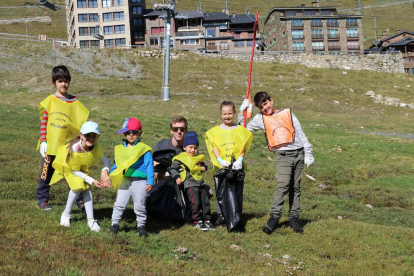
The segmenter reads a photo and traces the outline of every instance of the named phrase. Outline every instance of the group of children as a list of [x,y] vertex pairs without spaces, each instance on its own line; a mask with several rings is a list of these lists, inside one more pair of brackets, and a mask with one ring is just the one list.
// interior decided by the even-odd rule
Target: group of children
[[[58,66],[52,69],[52,81],[56,88],[56,93],[48,97],[40,103],[41,135],[38,148],[42,156],[42,165],[38,188],[38,208],[46,210],[50,209],[49,200],[49,186],[65,177],[70,189],[66,206],[61,216],[60,225],[70,227],[71,211],[76,201],[78,208],[86,210],[87,224],[91,231],[100,232],[100,227],[94,218],[91,185],[100,188],[112,187],[118,191],[112,214],[112,222],[108,232],[116,234],[119,230],[119,222],[132,196],[139,236],[147,236],[146,225],[146,195],[154,188],[154,167],[151,147],[141,142],[142,126],[138,119],[132,117],[126,119],[121,130],[115,133],[124,136],[122,144],[116,146],[114,152],[114,164],[110,170],[110,162],[103,152],[99,143],[100,133],[98,124],[87,120],[89,112],[76,98],[68,93],[71,77],[66,66]],[[244,127],[235,123],[236,109],[234,103],[226,101],[221,104],[220,109],[222,123],[206,132],[205,137],[208,152],[212,162],[214,174],[218,169],[229,168],[238,171],[244,171],[243,160],[249,149],[253,139],[252,132],[258,130],[265,131],[269,149],[276,153],[278,180],[269,219],[262,229],[267,234],[273,232],[279,221],[285,197],[289,192],[289,225],[297,232],[303,232],[298,220],[299,216],[300,180],[304,165],[310,166],[313,162],[312,148],[303,132],[299,122],[289,109],[274,110],[273,101],[266,92],[258,92],[254,99],[254,103],[261,111]],[[214,230],[215,226],[211,221],[211,211],[208,192],[201,174],[209,169],[204,161],[204,155],[198,153],[199,141],[196,132],[189,132],[184,135],[183,152],[175,156],[169,171],[177,185],[183,185],[191,210],[194,227],[201,230]],[[89,175],[90,169],[100,161],[103,165],[100,179],[96,180]],[[242,113],[246,108],[252,109],[252,105],[246,99],[240,107],[239,124],[243,119]],[[225,218],[217,203],[218,218],[215,225],[225,224]],[[238,183],[237,192],[242,198],[243,190],[243,183]],[[239,213],[242,210],[240,201]]]

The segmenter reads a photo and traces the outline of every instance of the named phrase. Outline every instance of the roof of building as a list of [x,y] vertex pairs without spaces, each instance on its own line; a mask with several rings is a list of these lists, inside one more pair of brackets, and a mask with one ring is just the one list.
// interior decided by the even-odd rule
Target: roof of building
[[250,14],[234,14],[230,16],[230,24],[245,24],[254,23],[255,21],[255,16]]
[[203,13],[199,11],[193,10],[189,10],[191,11],[181,11],[177,12],[175,17],[177,18],[190,19],[199,18],[203,18]]
[[[382,39],[376,43],[370,46],[370,49],[378,47],[380,47],[384,44],[383,43],[389,40],[404,34],[409,34],[413,36],[414,36],[414,33],[404,30],[392,35],[387,37],[383,39]],[[405,40],[405,38],[402,39],[396,42],[392,43],[393,44],[397,43],[403,40]],[[405,44],[400,44],[403,45],[407,45]],[[389,43],[387,46],[387,48],[389,44],[390,45]],[[401,42],[401,43],[405,43],[403,42]],[[396,46],[395,44],[394,46]]]
[[217,21],[224,20],[229,21],[230,17],[226,13],[222,12],[215,12],[213,13],[208,12],[204,13],[204,20],[207,21]]
[[156,16],[154,17],[164,16],[162,17],[166,16],[166,12],[164,11],[155,10],[151,9],[146,9],[144,15],[146,17],[153,17]]
[[414,38],[412,37],[406,37],[398,41],[391,43],[387,44],[386,47],[403,46],[410,44],[414,42]]

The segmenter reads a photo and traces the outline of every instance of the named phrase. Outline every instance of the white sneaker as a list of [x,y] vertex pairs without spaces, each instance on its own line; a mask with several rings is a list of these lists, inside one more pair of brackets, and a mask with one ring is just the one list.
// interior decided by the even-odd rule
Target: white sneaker
[[91,220],[88,220],[87,223],[88,227],[92,230],[90,231],[99,232],[100,232],[101,229],[97,222],[97,220],[93,220],[95,219]]
[[72,217],[71,215],[65,212],[63,212],[60,219],[60,225],[64,226],[65,227],[70,227],[70,220]]

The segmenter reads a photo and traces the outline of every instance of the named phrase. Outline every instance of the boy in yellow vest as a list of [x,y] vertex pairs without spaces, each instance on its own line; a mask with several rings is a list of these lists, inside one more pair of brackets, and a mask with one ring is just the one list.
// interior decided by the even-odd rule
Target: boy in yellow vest
[[[296,233],[304,233],[299,221],[300,205],[300,196],[301,192],[300,185],[304,165],[311,166],[314,162],[312,147],[304,133],[298,120],[292,112],[288,109],[275,110],[273,103],[273,99],[265,92],[258,92],[254,98],[254,103],[260,110],[247,125],[246,128],[251,131],[261,130],[265,132],[268,145],[270,151],[275,152],[277,170],[278,174],[277,179],[278,182],[271,207],[269,219],[262,229],[267,234],[271,234],[274,230],[279,222],[282,212],[285,197],[289,192],[289,225]],[[243,121],[243,113],[246,108],[253,108],[249,105],[249,101],[246,99],[241,106],[239,116],[239,122]]]
[[210,230],[215,230],[214,225],[210,222],[211,216],[211,211],[208,193],[204,186],[205,184],[202,178],[202,174],[208,169],[206,164],[204,162],[204,154],[198,155],[199,141],[195,132],[189,132],[185,135],[183,144],[184,152],[181,153],[173,158],[172,164],[170,168],[171,177],[176,181],[177,185],[184,185],[184,187],[192,213],[192,218],[195,228],[205,231]]
[[122,129],[115,134],[124,134],[123,144],[117,145],[114,152],[115,156],[115,161],[110,175],[113,187],[118,190],[112,216],[112,223],[108,231],[109,233],[117,234],[119,230],[119,223],[130,199],[132,196],[137,223],[137,232],[140,237],[144,237],[148,236],[145,226],[147,217],[146,208],[146,203],[147,193],[153,189],[154,181],[154,168],[151,147],[141,142],[142,126],[140,121],[136,118],[131,117],[126,119]]
[[[37,196],[38,202],[36,207],[42,210],[50,210],[51,206],[48,204],[50,197],[49,192],[50,188],[49,184],[55,170],[52,165],[59,147],[68,143],[73,138],[77,136],[83,123],[88,119],[89,112],[80,102],[76,96],[68,94],[71,78],[69,71],[64,65],[53,67],[52,74],[52,82],[56,88],[56,92],[48,97],[40,103],[39,110],[39,114],[41,122],[40,127],[40,139],[37,148],[42,156],[41,170],[37,190]],[[82,197],[79,196],[77,206],[82,209],[83,207]]]

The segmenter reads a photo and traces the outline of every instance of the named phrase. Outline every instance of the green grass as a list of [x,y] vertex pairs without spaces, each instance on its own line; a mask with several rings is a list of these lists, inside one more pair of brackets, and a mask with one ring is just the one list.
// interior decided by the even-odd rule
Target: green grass
[[[262,90],[271,93],[277,107],[290,107],[299,119],[306,134],[313,146],[316,163],[304,172],[315,177],[316,182],[302,176],[301,218],[304,223],[305,235],[294,234],[287,226],[287,205],[279,228],[270,236],[263,234],[260,227],[266,222],[276,183],[275,156],[266,149],[263,133],[255,133],[252,149],[246,158],[248,168],[244,196],[244,231],[230,234],[222,228],[202,234],[189,226],[148,217],[148,228],[150,235],[147,239],[137,238],[135,217],[130,204],[117,237],[107,234],[116,191],[93,189],[95,215],[104,231],[92,234],[87,228],[85,216],[74,209],[73,225],[67,229],[59,226],[59,219],[66,203],[68,189],[64,181],[51,188],[52,211],[44,212],[35,209],[36,189],[41,157],[35,149],[39,134],[38,103],[53,91],[49,78],[57,53],[45,44],[33,45],[0,41],[0,141],[1,145],[0,160],[2,167],[0,171],[0,249],[3,253],[0,263],[0,270],[5,274],[112,275],[142,273],[148,275],[168,274],[267,275],[290,273],[301,275],[337,274],[342,275],[410,275],[413,265],[413,197],[412,181],[414,154],[413,140],[395,137],[360,134],[360,130],[399,133],[411,133],[413,110],[376,104],[364,95],[368,90],[398,98],[407,103],[414,102],[412,91],[413,79],[410,75],[351,71],[344,75],[341,70],[312,69],[300,66],[271,63],[254,63],[252,93]],[[112,160],[114,147],[121,139],[115,134],[126,117],[135,116],[143,122],[143,141],[151,146],[160,140],[169,137],[168,122],[173,115],[183,115],[189,119],[190,129],[197,131],[200,137],[219,121],[219,104],[224,100],[232,100],[239,106],[246,88],[248,63],[224,59],[207,59],[189,53],[171,61],[171,101],[161,101],[162,59],[134,57],[134,50],[118,53],[132,63],[141,65],[144,77],[136,81],[109,76],[103,79],[93,79],[80,69],[82,63],[74,49],[62,49],[64,54],[73,57],[71,92],[91,111],[90,119],[98,122],[102,131],[101,142],[107,156]],[[205,173],[205,181],[212,186],[212,172]],[[179,246],[187,248],[187,253],[175,252]],[[285,264],[282,257],[286,254],[292,257]],[[214,197],[211,202],[214,215],[216,210]],[[201,152],[207,151],[201,140]],[[21,61],[18,66],[13,66],[16,59]],[[45,54],[50,58],[43,62]],[[241,250],[233,249],[236,244]]]

